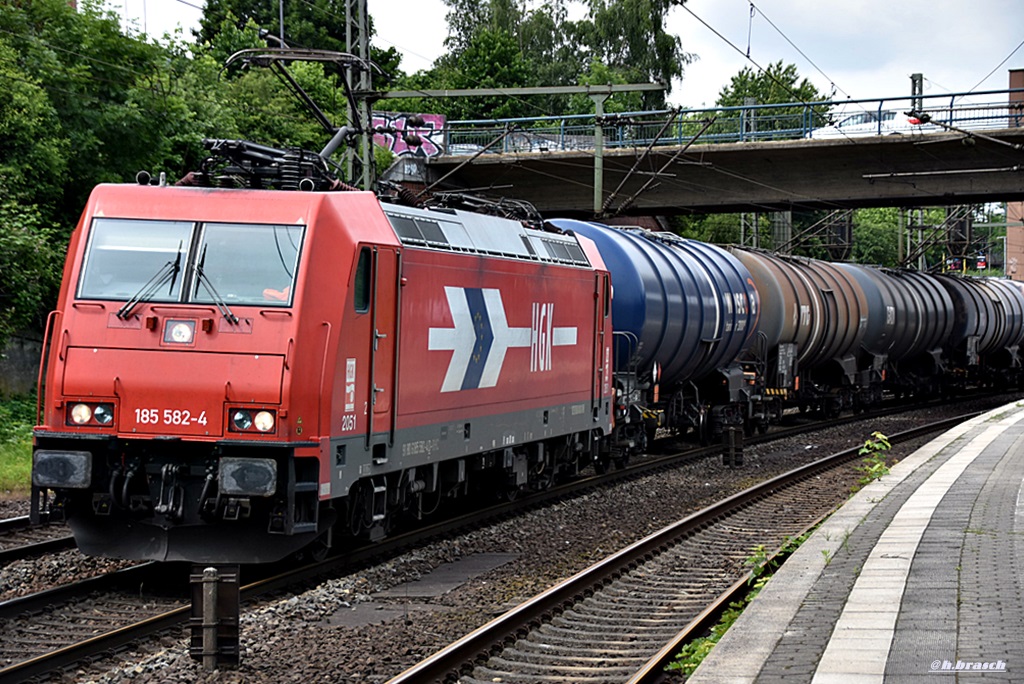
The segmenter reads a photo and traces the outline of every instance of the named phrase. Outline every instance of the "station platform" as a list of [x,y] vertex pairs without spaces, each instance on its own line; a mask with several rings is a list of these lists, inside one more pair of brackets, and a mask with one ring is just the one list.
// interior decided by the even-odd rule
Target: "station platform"
[[865,487],[828,519],[780,568],[689,679],[687,684],[717,684],[747,682],[798,682],[860,684],[887,682],[1024,682],[1024,406],[1024,402],[1003,406],[945,433],[894,466],[889,474]]

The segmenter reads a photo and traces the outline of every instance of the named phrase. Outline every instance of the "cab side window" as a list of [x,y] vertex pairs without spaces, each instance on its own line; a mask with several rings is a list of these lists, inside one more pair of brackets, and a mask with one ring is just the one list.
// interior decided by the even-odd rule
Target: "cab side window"
[[356,313],[365,313],[369,311],[371,264],[371,249],[365,246],[360,252],[358,260],[354,284],[354,302]]

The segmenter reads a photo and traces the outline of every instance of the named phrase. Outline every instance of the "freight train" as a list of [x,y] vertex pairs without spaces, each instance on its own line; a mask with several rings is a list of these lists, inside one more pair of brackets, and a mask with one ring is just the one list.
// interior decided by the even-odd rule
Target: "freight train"
[[[898,272],[717,247],[665,234],[574,220],[516,219],[446,206],[422,207],[327,182],[293,154],[227,140],[209,143],[232,160],[229,174],[203,171],[177,187],[149,181],[96,187],[70,240],[57,308],[49,318],[40,373],[39,422],[34,434],[32,513],[67,519],[84,553],[111,557],[219,563],[273,562],[300,550],[323,550],[353,536],[383,538],[402,518],[421,518],[449,500],[481,494],[511,497],[574,476],[586,467],[604,469],[644,450],[659,425],[709,442],[727,429],[763,430],[791,407],[828,414],[875,404],[884,393],[930,394],[972,383],[1008,382],[1019,373],[1018,347],[1024,335],[1024,292],[1009,282]],[[244,187],[229,187],[241,174],[253,179]]]

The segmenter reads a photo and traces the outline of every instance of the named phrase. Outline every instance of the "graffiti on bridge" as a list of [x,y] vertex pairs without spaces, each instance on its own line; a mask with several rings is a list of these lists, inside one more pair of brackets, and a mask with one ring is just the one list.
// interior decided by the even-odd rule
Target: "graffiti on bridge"
[[[416,114],[381,112],[374,112],[373,117],[373,126],[375,130],[382,129],[386,131],[374,133],[374,142],[399,156],[416,156],[433,157],[441,154],[443,147],[443,137],[446,120],[445,116],[436,114]],[[403,137],[407,134],[417,135],[422,144],[410,145]],[[422,125],[411,125],[410,120],[415,117],[422,120]]]

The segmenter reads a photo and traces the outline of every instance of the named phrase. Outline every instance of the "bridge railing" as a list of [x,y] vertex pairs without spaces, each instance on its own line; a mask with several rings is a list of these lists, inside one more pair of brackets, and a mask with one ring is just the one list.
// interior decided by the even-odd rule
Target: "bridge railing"
[[[694,142],[698,144],[829,138],[837,139],[876,135],[915,135],[948,130],[945,126],[968,130],[995,130],[1024,125],[1024,89],[923,96],[915,100],[909,97],[673,110],[631,112],[606,115],[600,120],[605,148],[642,148],[652,145],[684,145],[698,135],[709,120],[714,120]],[[489,120],[450,121],[445,128],[443,150],[450,155],[476,154],[486,147],[486,153],[512,154],[594,150],[594,114]]]

